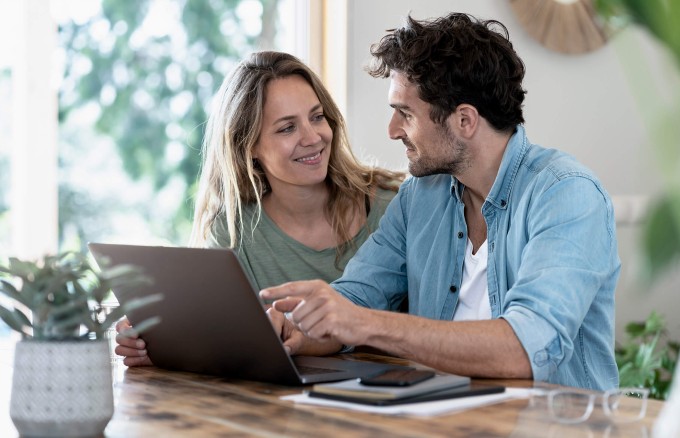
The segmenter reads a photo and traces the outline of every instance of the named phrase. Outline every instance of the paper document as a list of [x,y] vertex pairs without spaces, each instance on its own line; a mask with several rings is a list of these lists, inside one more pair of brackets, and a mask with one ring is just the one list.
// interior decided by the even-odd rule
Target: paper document
[[392,415],[433,416],[447,414],[516,399],[530,398],[533,388],[508,388],[502,393],[468,397],[445,400],[389,406],[375,406],[309,397],[307,393],[295,394],[281,397],[282,400],[292,401],[296,403],[339,408],[379,414]]

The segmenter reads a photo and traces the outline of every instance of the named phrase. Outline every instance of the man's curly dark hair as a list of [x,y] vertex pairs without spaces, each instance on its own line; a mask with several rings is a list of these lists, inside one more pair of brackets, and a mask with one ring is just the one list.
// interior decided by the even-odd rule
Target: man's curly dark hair
[[417,85],[420,99],[432,105],[430,117],[436,123],[443,124],[461,103],[471,104],[497,131],[512,132],[517,124],[523,123],[522,105],[526,91],[521,87],[526,68],[514,50],[506,26],[495,20],[482,21],[464,13],[452,13],[447,16],[430,20],[415,20],[409,15],[405,24],[402,28],[388,30],[389,34],[383,37],[380,42],[371,46],[373,61],[367,72],[373,76],[387,78],[393,70],[400,73]]

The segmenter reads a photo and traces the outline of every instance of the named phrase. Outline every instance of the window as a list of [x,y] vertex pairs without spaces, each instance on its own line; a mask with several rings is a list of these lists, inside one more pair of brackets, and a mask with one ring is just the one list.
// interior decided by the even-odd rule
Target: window
[[11,18],[14,14],[10,10],[17,4],[4,0],[0,0],[0,248],[5,248],[9,246],[10,238],[10,218],[9,211],[10,205],[9,192],[11,177],[10,161],[11,153],[10,144],[11,146],[10,132],[12,116],[11,79],[10,39],[9,37],[14,28]]
[[[0,107],[0,257],[11,255],[34,258],[46,252],[68,249],[84,249],[87,241],[118,241],[185,245],[189,236],[196,178],[199,169],[202,132],[213,94],[236,61],[252,50],[269,49],[289,51],[307,61],[307,0],[244,0],[228,2],[213,0],[142,0],[128,3],[115,0],[29,0],[22,2],[0,0],[0,97],[3,103]],[[17,93],[16,68],[27,70],[29,80],[46,85],[38,101],[30,100],[29,85]],[[27,110],[16,117],[17,103],[34,110],[46,107],[38,121]],[[38,26],[35,17],[43,17],[47,25]],[[50,99],[58,103],[50,114]],[[16,105],[5,104],[11,98]]]
[[[269,49],[288,51],[308,62],[307,35],[308,0],[141,0],[127,3],[116,0],[0,0],[0,261],[10,256],[32,258],[66,249],[84,250],[88,241],[118,241],[185,245],[188,240],[192,215],[193,193],[199,167],[202,130],[214,92],[239,58],[252,50]],[[9,331],[0,320],[0,341]]]

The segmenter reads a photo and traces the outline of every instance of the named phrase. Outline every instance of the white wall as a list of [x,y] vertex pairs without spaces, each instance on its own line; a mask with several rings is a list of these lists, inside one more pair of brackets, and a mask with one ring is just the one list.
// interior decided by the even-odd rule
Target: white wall
[[[469,13],[481,18],[497,19],[506,25],[515,48],[527,67],[525,87],[528,91],[524,109],[528,135],[532,142],[568,151],[595,171],[611,195],[617,198],[617,212],[623,212],[626,205],[618,203],[652,196],[660,186],[641,115],[619,59],[621,53],[630,55],[628,46],[632,43],[640,43],[646,49],[644,63],[658,55],[659,49],[646,35],[634,30],[627,30],[601,49],[585,55],[563,55],[544,48],[530,37],[518,24],[507,0],[421,0],[417,2],[402,0],[350,0],[348,4],[347,111],[346,117],[353,146],[362,159],[372,158],[385,167],[405,169],[407,163],[401,143],[392,141],[386,136],[390,110],[387,103],[388,80],[374,79],[363,71],[370,58],[369,46],[380,39],[388,29],[400,26],[408,13],[419,19],[439,16],[453,11]],[[680,320],[676,316],[680,311],[680,275],[675,274],[658,282],[652,287],[640,285],[636,258],[639,227],[626,222],[636,217],[622,217],[623,223],[618,226],[619,243],[623,269],[617,295],[617,334],[621,334],[626,323],[632,320],[643,320],[653,308],[665,315],[675,339],[680,339]]]

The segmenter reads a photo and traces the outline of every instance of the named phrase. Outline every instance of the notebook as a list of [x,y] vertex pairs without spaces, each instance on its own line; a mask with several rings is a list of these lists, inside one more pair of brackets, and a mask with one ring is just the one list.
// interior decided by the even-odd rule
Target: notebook
[[391,368],[405,368],[392,365],[327,357],[288,356],[266,313],[263,302],[250,282],[233,250],[89,243],[88,247],[99,265],[107,259],[110,266],[124,264],[137,265],[153,283],[132,289],[121,287],[112,290],[119,303],[123,304],[134,298],[159,293],[163,293],[163,300],[130,312],[126,315],[132,324],[157,316],[162,320],[142,334],[150,358],[155,365],[163,368],[288,385],[295,385],[344,380],[374,374]]

